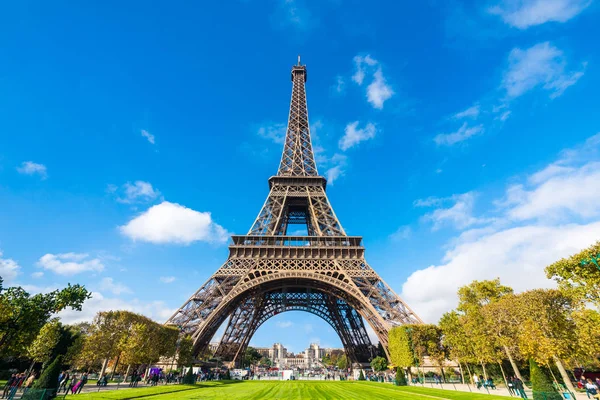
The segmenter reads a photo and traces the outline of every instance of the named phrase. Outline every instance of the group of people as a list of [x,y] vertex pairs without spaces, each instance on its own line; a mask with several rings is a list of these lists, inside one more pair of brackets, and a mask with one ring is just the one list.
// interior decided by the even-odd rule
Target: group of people
[[476,385],[477,389],[486,388],[496,389],[493,379],[489,376],[486,380],[483,375],[479,375],[474,374],[473,377],[473,383]]
[[582,374],[578,383],[578,387],[581,389],[585,388],[588,398],[600,399],[600,378],[596,378],[595,381],[589,378],[586,379]]
[[511,395],[514,395],[519,396],[524,399],[528,398],[526,393],[525,393],[523,381],[517,377],[516,376],[512,376],[507,379],[508,387],[508,389]]
[[18,373],[12,374],[3,388],[2,399],[6,398],[11,399],[15,396],[16,392],[20,389],[26,390],[32,387],[33,383],[36,378],[36,374],[32,373],[28,375],[25,371],[24,373]]
[[88,373],[83,373],[79,378],[74,374],[72,374],[68,371],[63,371],[59,374],[58,383],[58,388],[57,393],[63,391],[66,395],[70,390],[71,394],[76,394],[81,393],[83,388],[88,381]]

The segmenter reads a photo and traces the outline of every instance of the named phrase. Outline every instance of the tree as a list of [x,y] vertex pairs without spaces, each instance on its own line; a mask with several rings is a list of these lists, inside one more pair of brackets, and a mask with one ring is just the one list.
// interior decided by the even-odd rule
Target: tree
[[66,288],[45,294],[37,294],[32,296],[20,287],[12,287],[4,289],[0,281],[0,356],[7,356],[12,355],[17,356],[25,354],[27,346],[32,343],[39,332],[52,315],[68,308],[80,311],[83,303],[92,296],[83,286],[69,284]]
[[256,365],[256,364],[262,357],[262,355],[253,347],[249,346],[246,350],[245,354],[244,355],[244,365],[253,366],[251,365]]
[[61,329],[61,325],[58,319],[52,319],[43,326],[35,339],[28,348],[28,353],[34,362],[46,363],[55,357],[54,352],[61,338],[62,333]]
[[189,335],[184,337],[180,341],[178,351],[178,357],[177,361],[179,366],[190,365],[193,360],[193,340]]
[[444,362],[447,358],[447,350],[441,340],[442,333],[440,328],[435,325],[429,324],[419,324],[411,326],[411,338],[413,347],[420,364],[423,364],[425,356],[428,356],[431,360],[436,362],[440,369],[440,373],[444,376],[443,366]]
[[48,389],[51,395],[47,398],[52,398],[56,397],[56,393],[58,386],[58,378],[60,374],[61,370],[62,362],[62,356],[57,356],[52,362],[42,373],[39,379],[34,383],[33,388],[38,389]]
[[591,302],[600,308],[600,240],[593,245],[574,255],[568,258],[564,258],[546,267],[545,271],[548,278],[553,279],[557,281],[560,289],[569,292],[573,296],[584,301]]
[[397,368],[396,366],[396,371],[395,382],[396,386],[407,386],[407,381],[405,376],[404,371],[402,367],[398,366]]
[[516,325],[516,340],[519,351],[524,359],[533,359],[537,364],[548,365],[552,362],[556,364],[565,384],[570,391],[575,391],[571,381],[564,367],[562,359],[571,357],[576,351],[576,344],[578,340],[576,336],[577,330],[576,324],[572,316],[575,307],[578,303],[567,293],[557,290],[536,289],[524,292],[508,299],[506,307],[510,307],[510,311],[517,320]]
[[520,372],[512,357],[511,351],[508,347],[504,347],[499,344],[496,336],[492,334],[496,321],[490,318],[483,312],[483,308],[492,304],[498,301],[504,297],[513,293],[513,289],[507,286],[502,285],[498,278],[493,280],[475,281],[458,289],[459,303],[457,309],[464,317],[463,325],[468,336],[473,355],[477,361],[482,366],[485,378],[487,375],[485,364],[492,362],[500,362],[503,356],[499,353],[503,352],[509,360],[516,376],[522,379]]
[[195,383],[195,379],[193,373],[193,365],[190,365],[190,366],[183,379],[182,378],[182,383],[185,384],[193,384]]
[[[476,362],[478,361],[474,355],[471,340],[465,329],[464,322],[465,317],[460,315],[454,310],[443,315],[439,322],[439,326],[442,332],[442,342],[448,350],[448,354],[450,358],[458,362],[462,372],[462,363]],[[463,375],[463,382],[464,384],[464,372]]]
[[347,369],[349,364],[348,361],[347,356],[344,354],[338,358],[337,365],[338,369],[343,370]]
[[408,368],[415,365],[415,355],[413,351],[409,333],[410,326],[404,325],[402,326],[398,326],[391,329],[388,336],[388,349],[390,356],[390,362],[396,366],[404,368]]
[[591,369],[600,368],[600,312],[588,309],[574,311],[572,315],[576,326],[576,335],[577,339],[575,353],[569,358],[572,363],[582,364]]
[[360,381],[364,381],[365,379],[365,377],[362,369],[361,368],[358,379]]
[[563,397],[558,393],[557,393],[548,377],[544,371],[540,368],[534,359],[530,359],[530,374],[533,390],[533,400],[559,400]]
[[386,370],[388,365],[388,362],[386,358],[379,356],[373,359],[370,364],[372,368],[375,372],[381,372]]

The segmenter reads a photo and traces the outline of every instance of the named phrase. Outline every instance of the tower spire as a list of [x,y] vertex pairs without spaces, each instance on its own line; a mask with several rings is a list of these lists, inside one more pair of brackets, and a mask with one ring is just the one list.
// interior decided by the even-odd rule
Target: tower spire
[[278,176],[319,176],[314,158],[311,141],[306,98],[305,85],[307,78],[307,73],[306,66],[300,65],[300,56],[298,56],[298,65],[292,66],[291,76],[293,84],[289,115],[286,136],[281,161],[278,172]]

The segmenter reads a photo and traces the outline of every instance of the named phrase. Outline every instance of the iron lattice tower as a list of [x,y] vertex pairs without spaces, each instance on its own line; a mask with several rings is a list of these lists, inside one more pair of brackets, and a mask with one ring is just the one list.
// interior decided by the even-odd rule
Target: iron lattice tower
[[[285,311],[300,310],[315,314],[329,323],[340,337],[347,355],[352,362],[367,362],[371,359],[373,347],[365,329],[364,320],[372,327],[387,353],[388,331],[394,326],[409,323],[422,323],[420,319],[393,291],[366,262],[361,237],[347,236],[332,208],[326,195],[326,179],[318,174],[311,143],[305,88],[307,69],[299,63],[291,68],[292,95],[285,143],[277,175],[269,179],[270,191],[266,201],[247,235],[233,235],[227,260],[208,280],[167,322],[178,326],[193,338],[195,355],[205,350],[219,327],[228,319],[226,329],[215,354],[228,361],[239,361],[254,334],[261,324],[273,316]],[[308,236],[288,236],[289,225],[304,224]]]

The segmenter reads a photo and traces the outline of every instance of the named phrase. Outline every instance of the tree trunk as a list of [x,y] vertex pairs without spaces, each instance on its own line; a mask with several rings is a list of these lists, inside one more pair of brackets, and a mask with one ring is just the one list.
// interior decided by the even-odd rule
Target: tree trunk
[[562,378],[567,389],[573,393],[575,393],[575,389],[566,371],[562,362],[557,356],[553,356],[553,358]]
[[504,381],[507,389],[508,389],[508,382],[504,371],[502,365],[501,361],[498,361],[499,367],[500,365],[501,372],[503,376]]
[[522,381],[524,381],[516,364],[511,355],[510,351],[507,346],[504,346],[504,350],[511,365],[514,373],[516,377]]
[[483,370],[484,380],[486,380],[487,382],[488,377],[487,372],[485,366],[485,365],[482,361],[481,364]]
[[105,358],[103,362],[102,367],[100,373],[100,377],[101,377],[105,374],[109,359],[107,358]]
[[462,384],[465,384],[464,372],[461,364],[459,360],[458,362],[459,366],[459,368],[461,375]]
[[120,354],[119,354],[116,359],[115,364],[113,367],[111,374],[111,376],[110,380],[113,380],[116,370],[117,369],[120,357]]
[[131,365],[132,364],[128,364],[127,368],[123,381],[123,383],[125,383],[127,379],[127,377],[129,374],[130,369]]

